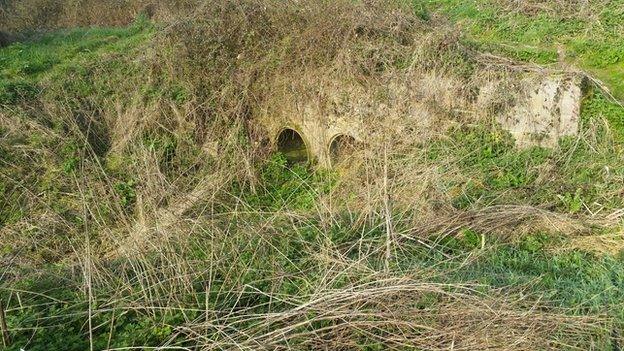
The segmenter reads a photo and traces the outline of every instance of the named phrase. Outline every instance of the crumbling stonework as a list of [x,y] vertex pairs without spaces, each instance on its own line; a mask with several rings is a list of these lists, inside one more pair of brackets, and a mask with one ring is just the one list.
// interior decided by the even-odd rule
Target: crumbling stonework
[[[497,111],[494,116],[504,129],[509,131],[515,139],[518,146],[524,147],[537,145],[547,147],[555,147],[561,137],[576,135],[578,131],[582,97],[582,77],[570,74],[568,75],[526,77],[513,85],[511,90],[503,92],[514,97],[515,101],[509,106],[501,111]],[[483,105],[493,98],[496,98],[497,94],[491,94],[494,87],[489,87],[482,92],[479,103]]]
[[331,143],[339,135],[349,136],[358,142],[380,144],[402,138],[425,141],[433,135],[438,135],[450,126],[461,124],[472,124],[484,121],[496,121],[514,137],[519,148],[534,145],[554,148],[561,137],[577,134],[582,96],[581,77],[573,74],[550,75],[531,73],[517,74],[512,76],[496,75],[469,87],[461,79],[429,73],[409,72],[403,76],[390,76],[376,84],[364,84],[339,78],[320,81],[312,77],[284,78],[283,91],[278,88],[266,102],[266,108],[258,118],[275,143],[282,130],[292,129],[299,133],[308,148],[309,158],[321,166],[330,167],[332,162],[330,153]]

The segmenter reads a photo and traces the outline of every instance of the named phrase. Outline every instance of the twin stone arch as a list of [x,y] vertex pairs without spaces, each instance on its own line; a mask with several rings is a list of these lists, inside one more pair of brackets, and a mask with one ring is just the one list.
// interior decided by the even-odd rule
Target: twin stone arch
[[311,140],[304,134],[295,128],[290,126],[285,126],[280,129],[275,138],[275,149],[283,154],[289,163],[308,163],[313,161],[317,161],[322,165],[329,167],[334,166],[348,159],[349,157],[357,147],[358,143],[355,137],[347,133],[342,132],[334,133],[329,139],[317,138]]

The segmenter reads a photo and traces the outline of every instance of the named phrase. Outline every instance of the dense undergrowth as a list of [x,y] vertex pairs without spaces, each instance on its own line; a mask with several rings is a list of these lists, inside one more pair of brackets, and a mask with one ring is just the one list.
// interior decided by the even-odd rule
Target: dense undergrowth
[[[589,90],[583,104],[581,135],[562,140],[557,148],[516,149],[510,135],[486,121],[476,124],[459,123],[425,143],[396,143],[381,160],[379,150],[361,150],[353,164],[333,170],[315,170],[308,165],[289,166],[282,155],[269,154],[265,135],[247,119],[278,75],[305,67],[343,64],[347,56],[368,76],[377,74],[370,56],[391,62],[392,69],[404,69],[405,44],[413,30],[435,31],[441,11],[467,28],[469,35],[456,40],[530,63],[556,63],[556,44],[566,45],[566,61],[609,77],[620,68],[617,1],[600,5],[601,31],[590,35],[605,38],[605,45],[591,44],[586,22],[567,12],[523,9],[505,16],[496,11],[506,3],[447,1],[414,2],[410,7],[374,4],[374,10],[348,2],[310,1],[298,6],[268,1],[269,11],[250,1],[224,3],[168,25],[140,17],[127,27],[60,29],[0,49],[0,292],[12,340],[8,350],[73,350],[154,347],[186,349],[504,349],[617,349],[622,345],[624,281],[622,246],[622,209],[624,205],[624,109],[597,87]],[[452,73],[465,74],[467,65],[447,36],[435,49],[462,62]],[[339,44],[319,28],[347,35]],[[368,42],[385,47],[389,54],[366,50]],[[621,93],[618,81],[605,80],[617,96]],[[340,50],[352,44],[349,57]]]
[[[247,190],[242,192],[241,211],[230,214],[227,233],[208,232],[208,227],[198,226],[188,242],[169,242],[166,257],[149,255],[135,262],[114,261],[98,263],[98,270],[106,284],[95,287],[96,297],[92,304],[91,339],[87,339],[88,298],[85,294],[84,275],[63,265],[53,265],[26,273],[28,277],[6,287],[3,296],[9,301],[8,314],[16,345],[27,345],[30,350],[65,349],[86,350],[91,340],[95,349],[157,345],[194,348],[197,344],[225,348],[248,343],[248,336],[230,335],[238,341],[223,340],[218,329],[232,326],[253,331],[258,320],[239,321],[230,314],[242,313],[246,316],[287,312],[296,299],[314,299],[320,287],[351,292],[364,286],[390,280],[392,275],[407,274],[397,284],[409,284],[411,279],[424,279],[407,298],[421,316],[408,317],[432,323],[442,313],[447,294],[461,294],[460,299],[469,299],[468,295],[484,296],[498,293],[532,295],[551,302],[539,310],[560,306],[568,316],[600,315],[605,321],[584,322],[577,325],[596,348],[613,347],[618,341],[613,336],[624,322],[621,306],[624,266],[621,255],[612,256],[577,250],[553,252],[553,247],[564,244],[568,238],[539,232],[521,238],[511,243],[488,237],[485,246],[479,233],[469,229],[451,237],[432,237],[427,245],[401,240],[397,243],[390,267],[384,268],[384,258],[377,248],[384,245],[384,228],[374,223],[355,224],[346,212],[333,214],[329,224],[322,217],[289,215],[288,211],[309,211],[315,208],[315,200],[331,187],[332,180],[319,181],[316,175],[302,167],[286,168],[283,156],[277,155],[262,168],[260,185],[266,190],[251,196]],[[352,318],[344,316],[306,322],[293,330],[294,334],[318,333],[318,327],[338,327]],[[360,349],[382,349],[393,344],[381,336],[362,334],[349,338]],[[172,279],[189,281],[181,292],[183,282],[163,281],[150,287],[149,280],[167,277],[170,269],[186,271]],[[542,331],[571,342],[568,326],[557,324],[555,330]],[[397,216],[394,229],[399,233],[412,231],[411,223]],[[170,259],[182,255],[185,264],[174,268]],[[138,284],[149,290],[137,292],[129,285]],[[260,225],[265,232],[246,232]],[[329,312],[320,310],[307,312],[313,316]],[[539,302],[530,300],[528,307],[536,308]],[[148,265],[136,272],[133,264]],[[381,317],[371,314],[364,319],[370,321]],[[345,257],[324,257],[339,252]],[[254,339],[249,347],[260,347]],[[290,342],[306,342],[295,337]],[[574,341],[586,346],[582,338]],[[424,342],[423,347],[435,347]],[[284,327],[280,322],[274,328]]]

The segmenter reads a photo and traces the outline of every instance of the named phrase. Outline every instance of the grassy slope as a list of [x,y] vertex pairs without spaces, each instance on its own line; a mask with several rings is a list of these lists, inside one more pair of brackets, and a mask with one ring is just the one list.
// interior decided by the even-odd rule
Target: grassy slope
[[557,63],[562,52],[565,62],[586,70],[605,82],[619,99],[624,99],[624,39],[621,34],[624,30],[624,4],[620,1],[589,1],[582,11],[579,5],[571,5],[563,9],[564,5],[543,3],[541,7],[534,6],[533,11],[526,4],[523,12],[522,4],[504,7],[505,1],[431,0],[430,5],[450,17],[468,31],[469,38],[488,50],[501,53],[525,61],[547,64]]
[[[429,0],[429,7],[434,11],[438,11],[449,17],[466,31],[467,37],[471,43],[484,50],[523,61],[546,65],[556,65],[562,61],[566,64],[584,70],[605,83],[617,99],[624,101],[624,15],[624,4],[620,1],[590,1],[581,10],[580,5],[553,4],[545,3],[540,7],[538,3],[531,8],[528,4],[518,3],[513,7],[509,1],[488,0],[484,1],[462,0]],[[624,137],[624,113],[615,111],[605,114]],[[506,2],[510,6],[503,6]]]
[[[624,260],[621,255],[597,254],[581,250],[553,251],[557,246],[567,246],[567,239],[539,231],[515,242],[500,242],[488,237],[484,248],[480,249],[480,234],[467,230],[456,238],[444,239],[434,251],[417,246],[401,253],[393,270],[414,271],[422,267],[437,267],[439,282],[477,282],[497,287],[513,287],[542,295],[557,305],[568,308],[572,314],[605,313],[623,324],[622,305],[624,294]],[[622,208],[622,197],[604,195],[619,191],[624,173],[620,155],[608,147],[597,151],[590,145],[563,142],[561,150],[553,152],[539,149],[520,151],[513,148],[507,140],[494,132],[476,129],[460,131],[426,151],[433,161],[452,155],[465,161],[458,166],[474,180],[464,184],[449,184],[450,192],[456,192],[455,207],[462,209],[492,204],[526,202],[533,204],[551,203],[553,210],[573,214],[584,211],[583,204],[591,208],[597,203],[606,211]],[[100,60],[134,49],[152,36],[149,27],[137,25],[126,29],[97,29],[64,31],[48,35],[37,41],[19,44],[0,50],[0,102],[11,112],[17,103],[35,99],[42,94],[56,94],[42,89],[61,86],[69,97],[84,97],[95,93],[104,102],[107,95],[116,93],[110,84],[128,78],[125,67],[112,67],[113,78],[92,77],[77,84],[73,77]],[[607,29],[588,37],[581,22],[567,23],[547,16],[535,18],[520,15],[498,16],[495,5],[478,9],[474,2],[450,1],[435,3],[455,20],[463,22],[472,34],[471,39],[488,48],[529,61],[548,63],[556,61],[555,47],[559,41],[568,47],[570,59],[604,79],[623,74],[621,53],[624,48],[621,39]],[[263,242],[240,243],[240,255],[233,266],[252,266],[252,270],[243,270],[235,285],[248,285],[293,295],[311,289],[318,278],[306,265],[328,240],[333,246],[348,245],[364,237],[374,243],[384,236],[378,227],[353,229],[349,220],[338,218],[326,232],[318,232],[323,223],[300,221],[293,228],[285,225],[271,239],[271,246],[260,254],[248,253],[247,248]],[[28,350],[67,349],[86,350],[84,310],[87,306],[79,278],[67,278],[61,267],[47,267],[42,277],[24,280],[12,288],[39,292],[56,298],[54,303],[44,296],[29,295],[21,302],[34,307],[19,308],[14,300],[9,318],[9,328],[40,326]],[[204,307],[203,285],[189,297],[188,311],[161,315],[154,313],[125,313],[113,320],[114,310],[100,313],[93,322],[99,326],[94,335],[96,348],[159,345],[173,334],[172,327],[197,317],[197,309]],[[278,157],[266,166],[261,177],[264,190],[254,195],[243,185],[232,187],[245,204],[258,213],[273,210],[312,211],[317,196],[332,186],[332,181],[303,169],[290,173],[283,170],[283,160]],[[604,115],[620,133],[624,133],[621,121],[624,111],[597,93],[590,98],[583,113],[586,123]],[[77,160],[71,146],[59,146],[58,159],[48,160],[44,168],[69,178]],[[17,170],[14,165],[22,160],[2,149],[0,145],[0,169],[12,179],[32,174],[32,170]],[[3,225],[14,222],[24,215],[15,204],[20,200],[7,196],[0,203],[0,220]],[[550,163],[558,170],[552,182],[540,183],[535,168]],[[32,329],[14,333],[16,351],[31,337]],[[225,298],[220,301],[216,286],[214,309],[230,310],[233,302]],[[12,142],[34,149],[40,147],[42,136]],[[624,93],[624,87],[619,79],[605,79],[619,97]],[[190,259],[204,264],[212,258],[198,249]],[[279,272],[293,279],[272,285],[272,272]],[[233,224],[232,236],[244,236],[245,227]],[[592,44],[592,39],[604,34],[608,41],[603,45]],[[257,309],[265,300],[247,302]],[[0,182],[0,192],[13,185]],[[611,174],[604,176],[604,166],[611,166]],[[43,320],[48,316],[57,316],[57,320]],[[397,218],[397,230],[401,230],[401,221]],[[457,273],[448,275],[448,268]],[[322,237],[328,231],[332,237]]]
[[[6,117],[14,119],[23,131],[9,132],[8,125],[0,126],[0,131],[6,136],[0,143],[0,167],[3,171],[0,186],[0,224],[12,224],[24,217],[24,196],[18,195],[20,184],[29,184],[39,191],[46,191],[49,195],[42,207],[51,206],[58,212],[68,212],[65,204],[74,200],[62,199],[68,173],[77,167],[82,153],[79,146],[82,142],[70,133],[62,118],[51,118],[39,110],[41,102],[59,100],[72,108],[79,109],[81,104],[108,104],[114,97],[123,93],[121,88],[128,77],[138,73],[130,71],[135,67],[121,65],[117,58],[130,52],[146,42],[152,34],[151,26],[142,20],[127,28],[97,28],[64,30],[43,35],[30,41],[15,44],[0,50],[0,104]],[[53,129],[49,131],[29,124],[30,119]],[[11,152],[12,147],[20,147],[27,151],[20,153]],[[98,74],[98,70],[116,72],[109,76]],[[32,103],[36,108],[23,108]]]
[[[618,100],[624,101],[624,5],[621,1],[589,2],[581,15],[573,11],[580,10],[578,5],[570,5],[573,13],[556,10],[560,4],[543,3],[536,11],[524,11],[518,10],[522,3],[507,7],[501,1],[447,0],[428,0],[430,10],[441,12],[465,30],[466,37],[470,43],[483,50],[514,58],[521,61],[546,65],[558,65],[563,57],[565,64],[582,69],[604,82]],[[467,273],[475,278],[515,284],[528,283],[527,278],[538,277],[538,283],[548,295],[554,294],[555,299],[582,311],[595,310],[610,310],[608,306],[617,302],[624,290],[621,272],[622,263],[621,258],[597,257],[578,251],[567,254],[551,256],[543,252],[543,244],[537,236],[515,248],[504,247],[483,262],[475,272]],[[601,94],[592,95],[585,101],[583,114],[584,120],[604,116],[610,123],[619,140],[624,140],[624,109]],[[591,184],[594,178],[588,169],[569,173],[584,179],[577,184]],[[571,200],[575,195],[567,193],[566,197]],[[606,191],[602,188],[598,193]]]
[[[598,6],[590,1],[591,16],[587,16],[558,12],[555,5],[553,11],[540,11],[533,13],[513,12],[496,1],[450,0],[429,0],[429,7],[449,17],[464,29],[469,42],[481,49],[531,63],[556,65],[561,59],[562,51],[566,64],[583,69],[603,81],[618,100],[624,100],[624,38],[621,34],[624,29],[624,3],[617,1],[609,1]],[[515,247],[505,246],[498,248],[482,261],[462,273],[475,279],[504,285],[530,284],[534,288],[543,290],[547,298],[551,298],[581,313],[591,311],[613,313],[622,321],[622,314],[619,300],[624,292],[622,276],[622,257],[597,257],[580,250],[552,255],[544,251],[549,246],[566,245],[566,239],[559,239],[549,245],[543,241],[546,237],[538,235],[529,238]],[[608,120],[619,140],[624,140],[624,109],[617,104],[609,101],[601,94],[592,95],[585,101],[583,115],[584,121],[603,116]],[[567,171],[574,177],[580,177],[578,184],[592,184],[596,178],[589,175],[596,173],[582,166],[576,171]],[[566,193],[564,197],[568,206],[574,206],[575,193]],[[606,192],[606,189],[596,189],[596,195]],[[614,159],[622,156],[616,154]]]
[[3,104],[14,103],[21,98],[27,98],[39,92],[38,82],[48,77],[67,74],[72,65],[78,65],[84,61],[95,61],[103,54],[112,54],[125,52],[132,46],[145,41],[145,34],[141,33],[143,29],[139,23],[130,28],[99,28],[66,30],[50,34],[46,34],[32,42],[18,43],[2,50],[0,57],[0,100]]

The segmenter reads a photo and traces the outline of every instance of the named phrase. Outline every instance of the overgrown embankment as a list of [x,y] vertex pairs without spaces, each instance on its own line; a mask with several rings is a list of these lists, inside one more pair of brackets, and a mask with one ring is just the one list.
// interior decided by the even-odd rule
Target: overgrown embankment
[[487,51],[528,62],[546,65],[558,65],[571,66],[586,70],[605,82],[618,99],[624,99],[624,41],[621,34],[624,30],[624,4],[619,1],[592,0],[588,1],[532,1],[488,0],[479,2],[456,0],[429,1],[434,8],[440,10],[466,30],[468,38]]
[[[563,140],[556,149],[516,149],[510,136],[490,121],[479,120],[433,99],[427,105],[439,110],[441,125],[423,141],[396,132],[382,145],[364,145],[351,161],[331,171],[315,171],[303,165],[288,168],[282,155],[271,155],[266,133],[253,122],[254,115],[290,86],[288,77],[351,77],[363,87],[415,69],[410,62],[468,84],[487,67],[467,37],[452,34],[456,29],[425,3],[406,4],[309,1],[223,1],[167,23],[151,22],[143,15],[127,27],[59,30],[0,49],[0,297],[4,301],[12,341],[9,350],[70,350],[154,347],[193,349],[452,349],[615,349],[622,343],[624,264],[621,256],[624,176],[620,119],[624,109],[598,89],[590,90],[583,108],[581,135]],[[390,97],[380,93],[374,103],[386,103]]]

